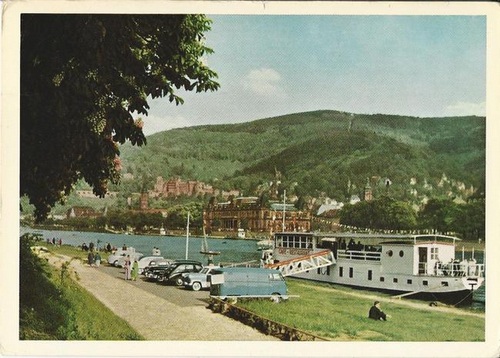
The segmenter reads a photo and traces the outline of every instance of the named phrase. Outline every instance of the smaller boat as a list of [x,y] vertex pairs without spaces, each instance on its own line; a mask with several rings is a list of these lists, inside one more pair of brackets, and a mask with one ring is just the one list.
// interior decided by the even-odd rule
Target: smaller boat
[[272,249],[273,247],[273,241],[270,239],[264,239],[257,242],[257,246],[259,251],[263,250]]
[[213,264],[213,256],[218,255],[220,255],[220,251],[217,251],[209,250],[208,245],[207,238],[204,230],[204,234],[202,242],[201,247],[200,253],[207,256],[208,264]]

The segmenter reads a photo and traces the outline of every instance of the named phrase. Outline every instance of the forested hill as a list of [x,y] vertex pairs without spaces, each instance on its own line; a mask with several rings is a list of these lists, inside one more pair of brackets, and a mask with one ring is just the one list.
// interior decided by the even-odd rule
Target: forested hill
[[150,189],[157,176],[167,178],[178,176],[184,179],[198,179],[223,189],[239,188],[246,195],[254,195],[257,187],[261,188],[274,179],[276,170],[281,173],[282,187],[301,195],[317,195],[322,192],[331,197],[342,200],[365,186],[368,177],[375,188],[388,177],[393,184],[390,189],[399,196],[407,196],[411,177],[417,180],[416,188],[426,183],[436,188],[444,173],[450,182],[461,181],[469,188],[483,185],[485,177],[485,117],[418,118],[388,115],[362,115],[333,111],[317,111],[286,115],[237,124],[200,126],[166,131],[149,136],[147,145],[141,148],[122,146],[122,156],[123,168]]

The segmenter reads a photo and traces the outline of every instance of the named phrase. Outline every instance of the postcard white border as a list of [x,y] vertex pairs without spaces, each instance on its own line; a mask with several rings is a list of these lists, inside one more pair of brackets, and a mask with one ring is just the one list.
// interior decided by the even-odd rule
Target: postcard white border
[[499,113],[500,55],[500,12],[497,4],[486,2],[350,2],[306,1],[302,2],[272,1],[249,2],[245,1],[158,1],[151,0],[95,1],[82,0],[65,1],[32,1],[3,1],[2,6],[2,66],[1,149],[0,156],[1,178],[1,250],[0,269],[2,273],[0,315],[0,354],[8,356],[145,356],[247,357],[435,357],[491,357],[500,355],[500,310],[498,290],[494,285],[489,285],[486,294],[486,329],[485,342],[470,343],[412,342],[399,343],[391,342],[222,342],[164,341],[160,342],[100,341],[78,342],[18,341],[18,287],[19,159],[19,112],[20,14],[29,12],[36,13],[68,12],[72,13],[185,13],[266,15],[271,14],[394,15],[487,15],[487,194],[487,225],[486,262],[488,270],[488,281],[500,282],[498,261],[500,238],[500,197],[497,187],[500,183]]

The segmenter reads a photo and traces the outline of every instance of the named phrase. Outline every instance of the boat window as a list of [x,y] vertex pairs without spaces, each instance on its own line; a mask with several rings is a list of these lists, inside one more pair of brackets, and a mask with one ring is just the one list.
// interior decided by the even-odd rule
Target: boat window
[[353,278],[353,269],[351,266],[349,269],[349,277],[352,278]]
[[408,279],[407,282],[407,284],[412,284],[412,280],[410,279]]
[[398,283],[398,278],[393,278],[393,282],[396,283]]
[[428,281],[426,280],[424,280],[423,283],[424,286],[428,286]]
[[368,270],[368,280],[370,280],[371,282],[372,278],[372,270]]
[[380,277],[380,282],[384,282],[385,280],[385,278],[384,277]]
[[387,253],[388,256],[391,257],[393,256],[393,251],[392,250],[388,250]]
[[343,277],[343,267],[339,267],[339,277]]
[[404,256],[404,251],[402,250],[399,251],[399,256],[402,257]]
[[441,284],[443,286],[447,286],[450,284],[446,281],[442,281]]
[[438,258],[438,248],[436,247],[431,247],[431,260],[437,260]]

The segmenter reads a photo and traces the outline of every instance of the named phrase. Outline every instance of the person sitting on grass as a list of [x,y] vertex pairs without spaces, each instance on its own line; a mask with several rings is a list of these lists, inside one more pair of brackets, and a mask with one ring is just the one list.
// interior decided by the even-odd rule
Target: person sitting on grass
[[390,318],[390,315],[386,315],[380,308],[380,303],[379,301],[375,301],[372,307],[370,308],[369,313],[369,318],[376,320],[381,320],[386,321],[389,316]]

